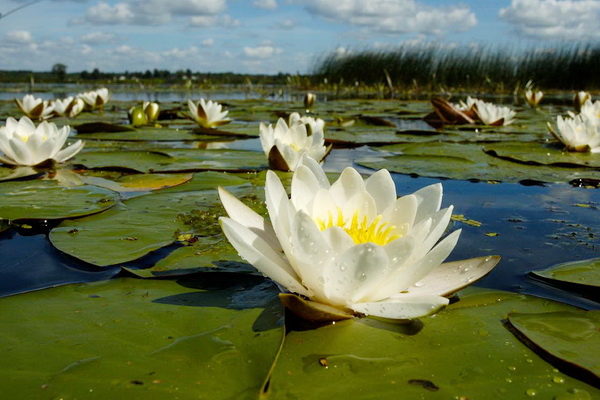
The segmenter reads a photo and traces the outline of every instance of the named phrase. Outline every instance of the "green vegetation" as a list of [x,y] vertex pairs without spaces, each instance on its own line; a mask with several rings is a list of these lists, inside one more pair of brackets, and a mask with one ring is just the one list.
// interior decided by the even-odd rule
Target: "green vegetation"
[[317,62],[313,72],[313,78],[332,84],[378,86],[392,91],[429,92],[438,92],[442,90],[461,90],[493,92],[506,92],[521,88],[531,79],[541,89],[574,90],[587,90],[600,89],[600,76],[597,72],[600,61],[600,45],[582,45],[562,46],[551,49],[531,49],[524,51],[474,47],[443,48],[439,45],[418,46],[405,46],[392,50],[373,50],[349,51],[341,55],[335,52],[327,54]]

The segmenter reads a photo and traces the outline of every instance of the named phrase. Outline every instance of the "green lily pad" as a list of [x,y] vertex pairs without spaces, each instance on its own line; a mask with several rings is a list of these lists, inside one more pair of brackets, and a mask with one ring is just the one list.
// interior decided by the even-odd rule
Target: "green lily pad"
[[262,152],[258,152],[242,150],[211,150],[189,149],[161,149],[153,151],[113,151],[87,152],[78,154],[71,162],[76,165],[82,165],[88,168],[117,169],[123,169],[146,173],[153,172],[184,172],[214,170],[223,171],[252,171],[266,168],[267,162],[266,158]]
[[229,243],[224,236],[199,237],[191,236],[191,243],[175,250],[149,268],[141,269],[125,268],[130,272],[139,277],[147,278],[186,275],[203,271],[212,270],[210,271],[222,270],[238,272],[255,272],[255,269],[244,263],[235,250]]
[[600,364],[597,359],[600,352],[600,311],[563,311],[559,312],[538,313],[534,314],[512,313],[508,315],[508,321],[516,330],[519,336],[524,337],[527,343],[531,343],[554,359],[562,361],[574,367],[583,369],[589,380],[596,383],[600,383]]
[[205,236],[220,233],[218,224],[195,224],[194,229],[190,231],[193,217],[198,213],[208,212],[221,205],[216,190],[207,191],[154,193],[127,200],[102,214],[75,220],[66,220],[51,231],[49,237],[53,245],[64,252],[89,263],[99,266],[108,266],[131,261],[174,242],[180,233],[192,233]]
[[6,167],[0,165],[0,181],[6,181],[13,180],[26,177],[34,176],[42,173],[38,171],[31,167],[19,166],[10,168]]
[[130,126],[111,123],[103,122],[88,122],[72,126],[77,132],[79,134],[83,134],[101,132],[134,132],[136,129]]
[[129,131],[106,132],[88,133],[74,137],[84,140],[90,139],[95,140],[134,141],[151,141],[162,142],[185,141],[212,140],[216,140],[215,135],[199,135],[191,132],[185,129],[174,129],[166,127],[161,128],[149,127],[139,128],[137,130]]
[[4,182],[0,184],[0,197],[2,201],[0,205],[0,218],[12,220],[27,219],[60,219],[78,217],[101,212],[114,206],[119,198],[118,193],[110,190],[90,185],[71,187],[60,186],[57,182],[46,180],[36,180],[32,181],[20,181]]
[[524,143],[505,142],[507,143],[498,143],[486,145],[484,151],[491,155],[505,159],[522,163],[532,163],[546,165],[579,166],[596,168],[600,168],[600,154],[563,151],[559,145],[548,145]]
[[118,178],[112,181],[104,178],[88,176],[82,176],[81,178],[84,182],[98,186],[103,187],[119,192],[140,192],[164,189],[180,185],[188,182],[193,178],[193,174],[189,173],[183,174],[144,174],[126,175]]
[[543,312],[575,309],[566,305],[532,297],[505,292],[472,288],[460,293],[461,300],[433,316],[403,324],[394,324],[370,318],[344,321],[314,329],[289,332],[270,382],[270,394],[272,399],[305,398],[361,398],[444,399],[512,399],[533,397],[546,399],[568,399],[575,390],[583,398],[594,398],[600,395],[600,390],[570,377],[556,370],[519,341],[504,327],[503,320],[511,311]]
[[[258,398],[283,339],[283,329],[279,323],[283,311],[277,300],[277,289],[260,278],[239,274],[206,274],[195,279],[174,281],[162,280],[116,279],[100,283],[64,286],[2,299],[0,369],[5,378],[0,383],[0,391],[6,398],[102,398],[187,399],[208,398],[213,399]],[[28,318],[16,318],[24,314]]]
[[596,258],[592,259],[584,260],[555,265],[543,270],[530,272],[535,276],[547,279],[557,283],[563,282],[568,283],[586,286],[593,288],[600,288],[600,258]]
[[411,175],[468,180],[515,182],[531,181],[546,182],[567,182],[576,179],[586,179],[593,178],[598,173],[588,168],[572,168],[538,165],[528,165],[509,161],[486,154],[480,144],[472,143],[458,143],[437,142],[424,144],[402,144],[380,147],[380,151],[403,153],[387,157],[373,157],[365,158],[355,161],[360,165],[374,169],[380,169],[385,168],[393,172]]

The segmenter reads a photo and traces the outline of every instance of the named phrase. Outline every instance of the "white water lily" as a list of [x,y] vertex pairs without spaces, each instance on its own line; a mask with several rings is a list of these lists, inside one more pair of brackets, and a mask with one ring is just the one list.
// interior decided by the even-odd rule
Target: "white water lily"
[[83,148],[84,144],[81,139],[63,149],[61,149],[69,137],[70,126],[65,126],[60,129],[53,123],[43,122],[36,127],[32,121],[27,117],[23,117],[18,121],[9,116],[5,126],[0,127],[0,150],[3,154],[0,157],[0,162],[11,165],[34,166],[51,159],[57,162],[63,162],[72,157]]
[[325,123],[321,118],[301,117],[299,113],[292,113],[287,122],[282,118],[279,119],[275,127],[261,123],[259,127],[261,144],[264,152],[268,157],[271,168],[288,171],[294,171],[301,157],[305,154],[318,161],[322,161],[326,156],[330,149],[325,146],[324,137],[324,129]]
[[591,123],[600,124],[600,100],[593,102],[591,100],[587,100],[581,107],[579,115],[586,119],[590,120]]
[[73,118],[83,111],[85,105],[84,101],[80,98],[75,98],[71,96],[64,99],[57,99],[52,101],[52,105],[54,106],[54,113],[56,116],[67,117]]
[[458,104],[452,104],[455,108],[461,111],[471,111],[474,107],[477,99],[473,99],[472,97],[468,96],[465,102],[461,100]]
[[581,110],[582,105],[586,103],[589,99],[591,102],[591,96],[589,92],[584,91],[580,91],[574,95],[573,99],[573,103],[575,108],[577,112],[580,112]]
[[21,101],[16,98],[14,99],[17,105],[26,116],[32,119],[46,119],[52,116],[54,110],[54,106],[48,101],[40,98],[36,98],[30,94],[26,94]]
[[542,91],[533,91],[532,89],[528,89],[525,93],[525,98],[528,104],[532,107],[537,107],[541,101],[543,97],[544,96]]
[[188,100],[188,105],[190,113],[186,116],[200,125],[205,128],[214,128],[214,127],[230,123],[231,119],[225,117],[228,113],[228,110],[222,111],[222,105],[211,100],[205,101],[202,97],[198,103]]
[[505,126],[511,124],[514,120],[516,114],[514,110],[504,106],[500,106],[477,99],[475,102],[475,109],[477,116],[483,124],[490,126]]
[[571,151],[600,153],[600,125],[598,117],[594,115],[590,117],[583,113],[573,118],[563,118],[560,116],[557,117],[557,123],[558,131],[555,131],[550,124],[548,124],[549,130],[551,134],[564,144],[567,150]]
[[397,198],[395,184],[387,170],[379,170],[365,181],[354,168],[346,168],[334,184],[330,184],[323,170],[316,161],[305,155],[293,175],[290,199],[274,171],[267,171],[265,192],[270,224],[224,189],[219,188],[221,200],[229,216],[219,218],[223,231],[239,254],[265,275],[290,291],[341,312],[364,314],[395,319],[417,318],[431,313],[448,304],[446,296],[482,277],[497,264],[499,257],[489,257],[442,264],[457,242],[460,231],[454,231],[439,242],[450,221],[452,207],[441,209],[442,184],[431,185],[412,194]]
[[85,92],[78,95],[78,97],[82,99],[85,103],[87,107],[91,110],[98,108],[98,109],[102,109],[105,104],[107,103],[110,98],[110,94],[107,88],[101,88],[96,90]]

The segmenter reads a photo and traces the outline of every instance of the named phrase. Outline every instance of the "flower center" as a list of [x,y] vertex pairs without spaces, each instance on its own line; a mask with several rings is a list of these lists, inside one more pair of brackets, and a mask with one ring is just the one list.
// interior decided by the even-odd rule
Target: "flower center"
[[381,221],[383,215],[379,215],[369,223],[366,216],[360,219],[356,210],[350,219],[345,218],[339,206],[337,212],[337,218],[329,212],[328,218],[324,220],[316,217],[316,223],[320,230],[323,231],[330,227],[337,226],[342,228],[353,240],[357,244],[366,243],[370,242],[381,246],[385,245],[403,236],[398,234],[395,226],[386,221]]

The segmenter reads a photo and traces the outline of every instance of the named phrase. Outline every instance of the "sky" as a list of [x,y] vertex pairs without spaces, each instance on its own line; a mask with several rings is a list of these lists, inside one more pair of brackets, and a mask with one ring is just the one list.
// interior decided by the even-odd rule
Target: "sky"
[[195,72],[227,72],[257,74],[309,74],[320,58],[332,52],[342,55],[361,50],[423,45],[504,47],[526,49],[554,47],[563,43],[583,42],[600,44],[600,0],[327,0],[4,0],[0,0],[0,70],[22,70],[49,71],[55,63],[66,64],[68,73],[97,69],[108,72],[139,71],[165,69],[172,71],[189,69]]

